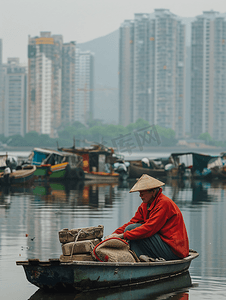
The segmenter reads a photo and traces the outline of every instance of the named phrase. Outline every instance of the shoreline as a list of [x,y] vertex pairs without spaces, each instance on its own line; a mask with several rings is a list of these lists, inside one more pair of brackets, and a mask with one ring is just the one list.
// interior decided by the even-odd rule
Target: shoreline
[[[190,152],[211,151],[215,152],[222,151],[226,151],[226,149],[225,149],[221,147],[210,146],[206,145],[206,147],[198,147],[176,146],[168,146],[162,147],[156,146],[148,147],[143,147],[143,150],[133,151],[131,152],[144,152],[151,151],[149,152],[155,151],[159,151],[163,152],[167,151],[178,152]],[[36,146],[24,147],[9,147],[0,148],[0,152],[7,151],[31,151],[35,148],[42,148],[55,150],[57,147]],[[128,151],[124,151],[121,153],[126,152]]]
[[[221,152],[226,152],[226,149],[225,149],[221,147],[193,147],[177,146],[171,147],[173,146],[169,147],[145,147],[144,146],[142,150],[136,149],[132,149],[132,151],[128,151],[129,149],[122,152],[118,152],[116,148],[115,153],[119,154],[125,157],[125,159],[130,159],[137,156],[142,157],[156,155],[160,157],[161,155],[166,156],[172,153],[183,153],[192,152],[209,155],[220,155]],[[0,153],[4,154],[8,152],[32,152],[35,147],[6,147],[4,148],[0,148]],[[45,147],[39,146],[37,147],[53,150],[57,150],[57,147]]]

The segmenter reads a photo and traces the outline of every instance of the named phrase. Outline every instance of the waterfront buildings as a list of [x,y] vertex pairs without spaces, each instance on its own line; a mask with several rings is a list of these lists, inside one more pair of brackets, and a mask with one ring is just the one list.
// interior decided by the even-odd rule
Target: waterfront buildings
[[28,54],[28,118],[27,131],[35,131],[41,134],[47,134],[54,138],[57,134],[57,129],[61,124],[61,89],[62,57],[62,53],[63,39],[62,35],[53,35],[49,32],[41,32],[39,37],[29,37]]
[[61,119],[62,125],[70,124],[74,122],[75,108],[75,59],[76,43],[74,42],[71,42],[63,44],[62,51],[62,82],[61,105]]
[[3,134],[7,137],[14,135],[19,135],[23,136],[26,131],[26,123],[27,85],[27,68],[19,63],[19,58],[8,58],[7,64],[3,64],[3,100]]
[[62,125],[71,124],[75,121],[79,121],[85,124],[92,117],[93,105],[93,55],[90,51],[84,52],[76,48],[76,42],[63,43],[63,37],[60,35],[53,35],[49,32],[41,32],[39,37],[29,37],[28,56],[28,122],[27,131],[35,131],[41,134],[47,134],[52,137],[56,137],[58,128]]
[[121,124],[125,126],[134,121],[140,118],[147,120],[150,124],[157,124],[164,127],[173,129],[176,133],[176,137],[183,137],[185,128],[185,45],[185,25],[183,25],[180,18],[173,14],[167,9],[157,9],[151,14],[135,14],[134,20],[127,20],[121,25],[120,30],[119,65],[119,120]]
[[226,15],[213,11],[206,11],[201,15],[196,17],[195,21],[192,24],[192,46],[191,61],[192,61],[191,70],[191,133],[194,137],[198,137],[202,133],[208,132],[215,140],[220,140],[222,141],[226,139],[226,84]]
[[3,82],[2,65],[2,39],[0,39],[0,134],[3,134],[3,112],[4,114],[3,109]]
[[75,79],[75,93],[74,120],[83,123],[85,126],[89,120],[93,118],[93,112],[94,78],[94,54],[89,51],[81,51],[80,49],[76,49],[76,65],[75,69],[76,74]]

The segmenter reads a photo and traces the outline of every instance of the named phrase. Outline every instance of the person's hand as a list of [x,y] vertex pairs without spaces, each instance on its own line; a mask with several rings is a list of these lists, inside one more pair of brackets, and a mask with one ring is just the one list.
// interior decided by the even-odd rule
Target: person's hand
[[113,237],[118,236],[118,234],[112,233],[112,234],[105,236],[104,239],[108,239]]
[[115,237],[123,239],[124,238],[124,234],[122,233],[123,234],[119,234],[113,233],[113,234],[106,236],[105,239],[109,239],[110,238]]

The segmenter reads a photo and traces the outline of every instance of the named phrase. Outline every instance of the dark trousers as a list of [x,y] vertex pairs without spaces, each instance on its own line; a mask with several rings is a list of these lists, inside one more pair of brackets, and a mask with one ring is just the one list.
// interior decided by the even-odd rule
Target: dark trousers
[[[175,255],[172,251],[168,244],[167,244],[162,240],[158,234],[156,234],[152,236],[144,239],[130,240],[129,239],[130,249],[134,251],[138,257],[141,255],[147,255],[148,257],[157,258],[163,258],[166,260],[170,260],[181,259]],[[135,224],[131,224],[126,227],[124,231],[129,231],[133,229],[142,225],[143,224],[137,223]]]

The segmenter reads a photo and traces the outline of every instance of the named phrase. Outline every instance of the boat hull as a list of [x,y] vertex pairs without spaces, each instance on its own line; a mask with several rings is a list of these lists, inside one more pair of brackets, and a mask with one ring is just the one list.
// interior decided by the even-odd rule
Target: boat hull
[[155,177],[159,177],[166,176],[166,171],[163,169],[155,169],[145,168],[138,165],[134,162],[130,162],[129,171],[128,169],[129,176],[127,177],[132,178],[138,178],[142,176],[143,174],[147,174],[147,175]]
[[4,186],[4,185],[8,185],[27,184],[31,184],[34,180],[35,179],[34,175],[36,168],[35,166],[32,166],[29,168],[21,170],[17,170],[9,174],[7,174],[1,173],[0,178],[0,184]]
[[94,180],[94,181],[103,183],[108,182],[118,182],[119,178],[119,174],[112,175],[110,174],[106,174],[106,175],[94,173],[89,173],[85,172],[85,180]]
[[114,263],[94,262],[80,262],[76,261],[63,263],[58,260],[42,262],[38,260],[29,260],[25,262],[17,262],[17,265],[23,265],[28,281],[40,288],[57,290],[66,289],[84,290],[115,286],[120,285],[130,285],[136,283],[143,283],[149,280],[162,279],[178,274],[185,271],[189,268],[191,261],[199,255],[196,253],[191,253],[188,257],[180,260],[157,262],[121,263],[123,262]]
[[34,180],[37,181],[47,181],[49,180],[49,176],[51,172],[51,165],[39,165],[37,166],[36,167],[36,171],[34,173]]
[[[76,299],[83,300],[91,299],[94,300],[103,299],[107,300],[118,299],[128,299],[132,300],[143,299],[152,299],[155,295],[155,300],[157,295],[174,292],[178,290],[184,289],[192,286],[192,283],[190,275],[188,271],[187,271],[175,276],[172,276],[162,280],[155,280],[147,281],[143,284],[131,286],[124,286],[120,287],[116,286],[115,288],[99,289],[87,291],[82,292],[77,295]],[[31,296],[30,300],[35,300],[46,299],[46,293],[43,289],[39,289]],[[57,299],[58,294],[48,293],[47,295],[52,299]],[[186,289],[185,299],[186,299],[187,290]],[[74,298],[75,296],[73,292]]]
[[80,168],[75,167],[71,167],[69,163],[60,163],[62,164],[58,164],[51,166],[51,173],[49,176],[49,180],[52,181],[60,181],[69,179],[82,180],[84,179],[84,171]]

